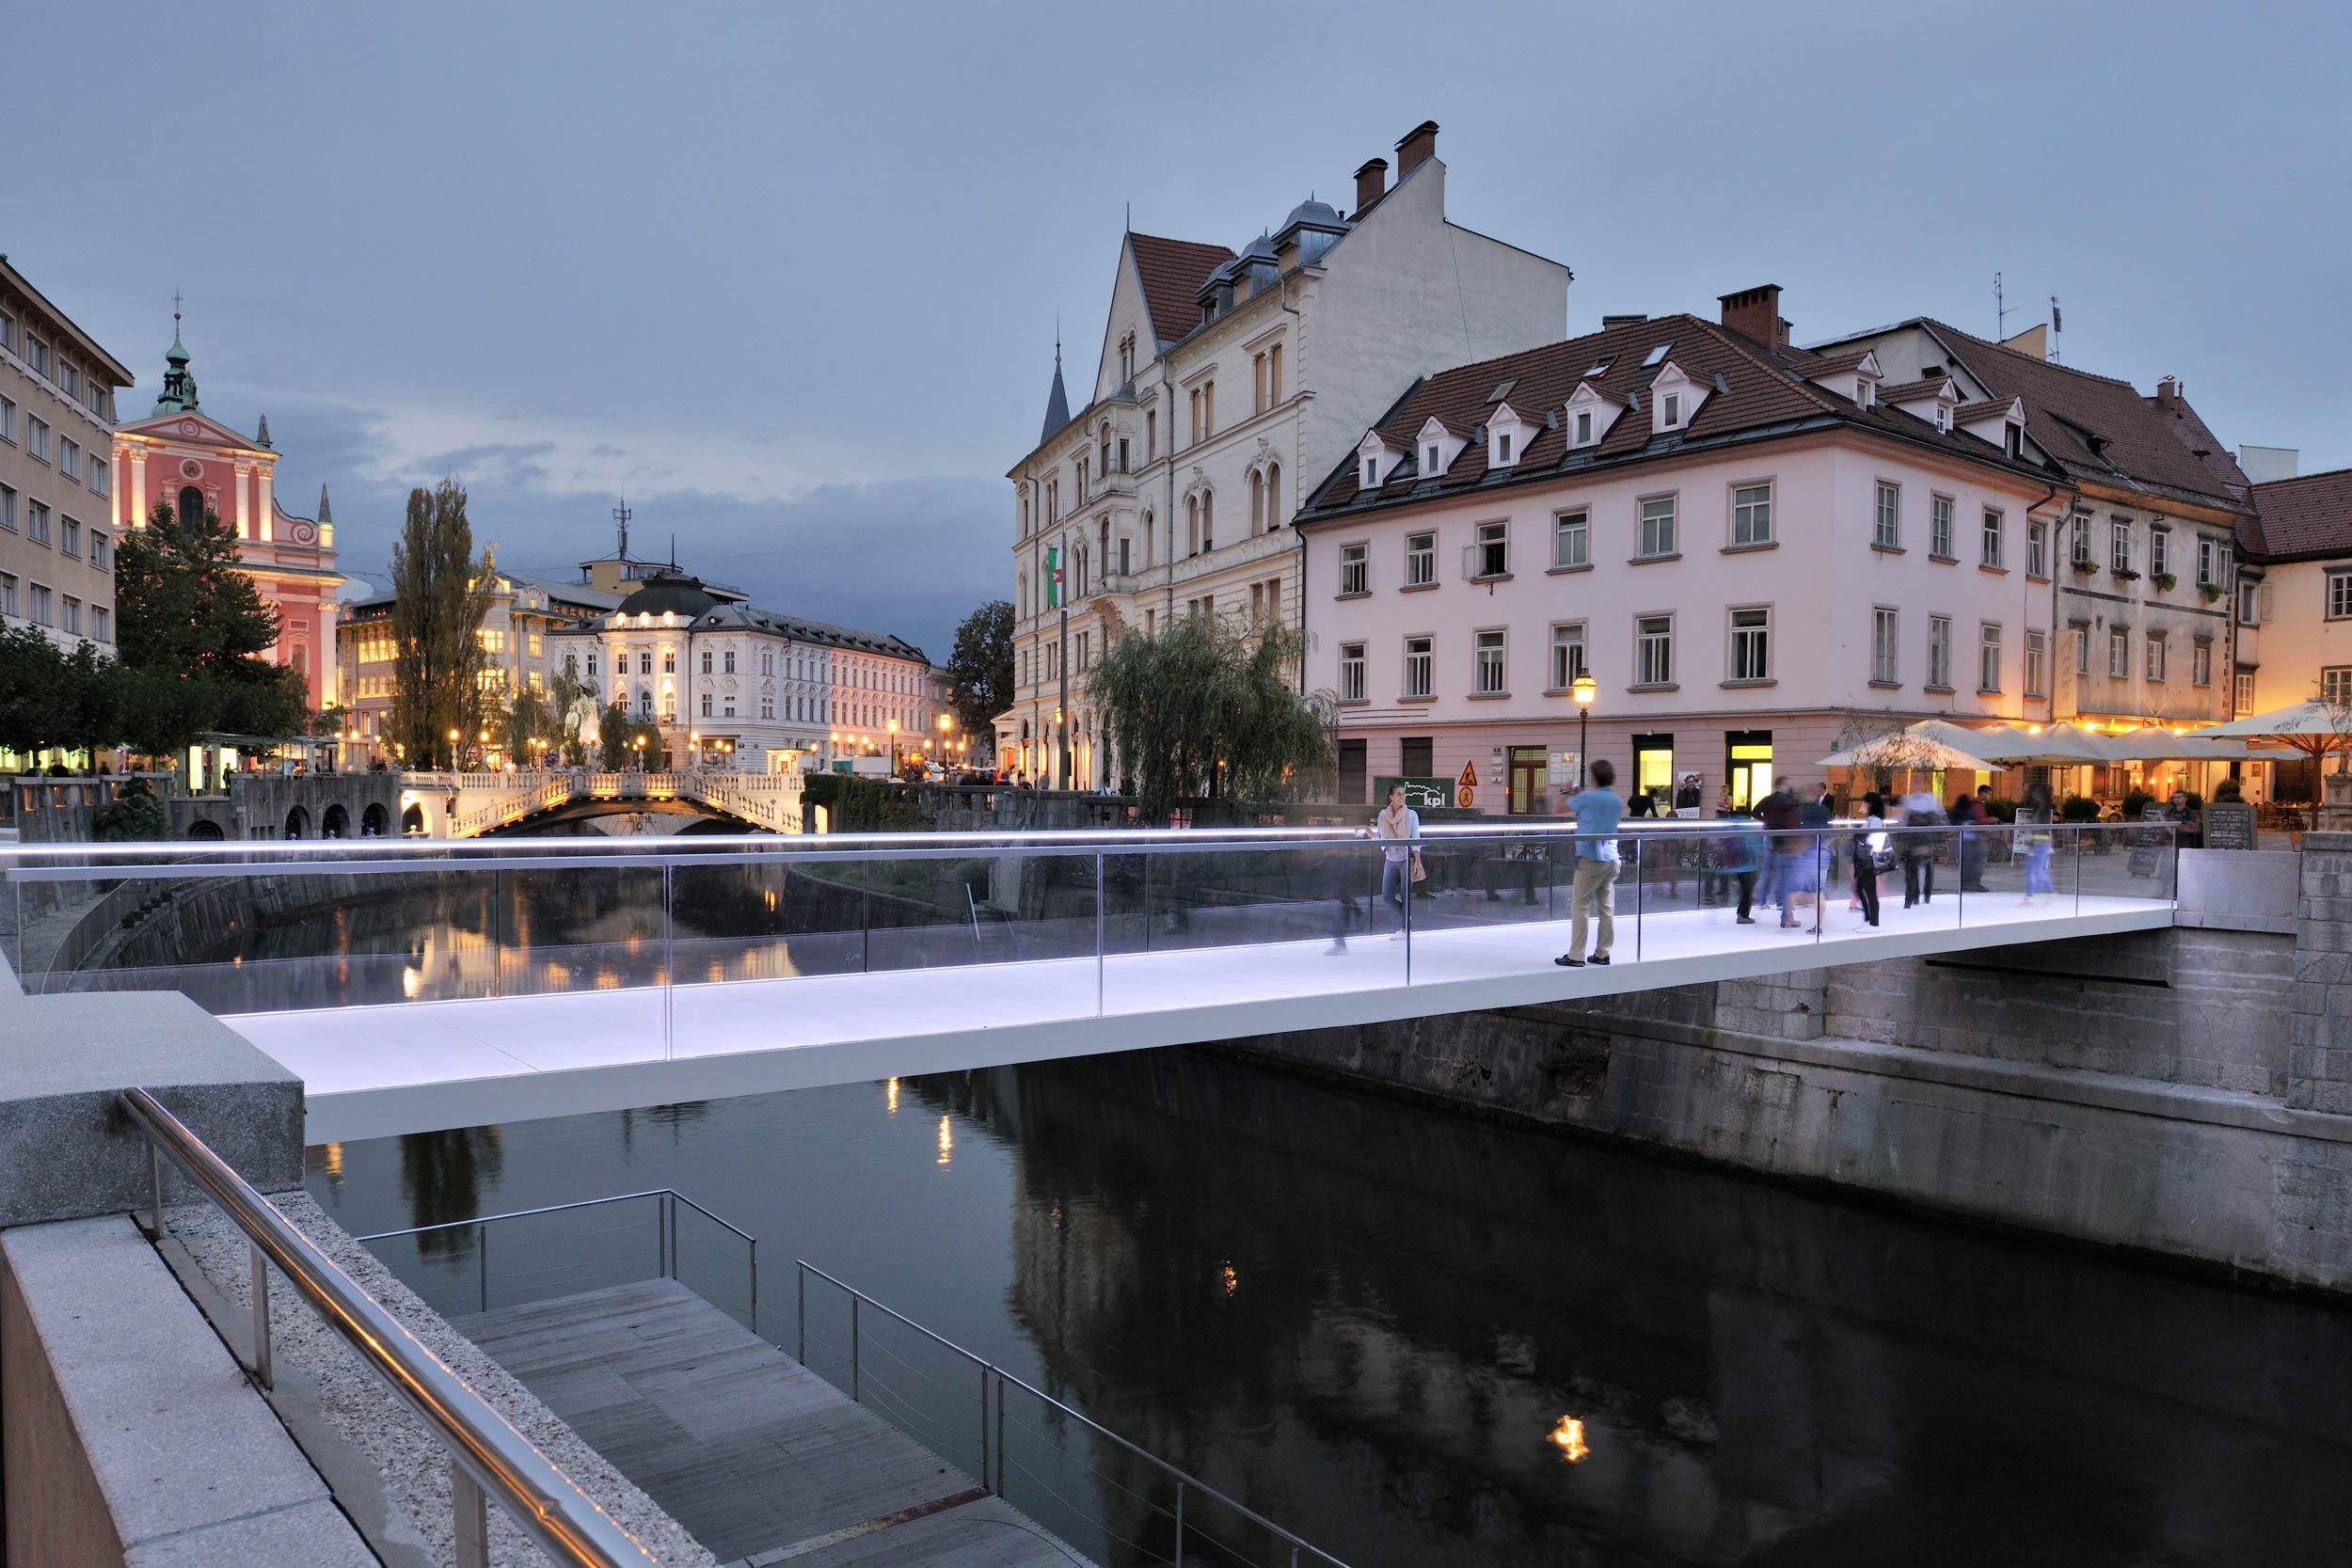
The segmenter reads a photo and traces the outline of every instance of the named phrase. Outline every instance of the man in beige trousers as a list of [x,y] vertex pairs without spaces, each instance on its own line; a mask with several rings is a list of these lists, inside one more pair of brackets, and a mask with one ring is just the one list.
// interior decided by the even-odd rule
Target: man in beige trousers
[[1562,967],[1583,967],[1588,918],[1597,915],[1597,940],[1589,961],[1596,965],[1609,966],[1613,940],[1613,883],[1620,868],[1615,835],[1623,816],[1624,800],[1613,791],[1613,766],[1605,759],[1591,764],[1591,786],[1571,797],[1566,805],[1576,818],[1575,869],[1571,899],[1571,943],[1569,952],[1554,959]]

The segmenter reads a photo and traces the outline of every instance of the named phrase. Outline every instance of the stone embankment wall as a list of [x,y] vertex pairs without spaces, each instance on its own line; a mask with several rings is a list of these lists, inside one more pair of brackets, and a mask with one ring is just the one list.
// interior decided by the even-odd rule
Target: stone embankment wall
[[1602,1135],[1744,1169],[1850,1188],[1968,1216],[2329,1291],[2352,1291],[2352,834],[2307,835],[2294,911],[2203,920],[2192,910],[2174,929],[1820,970],[1548,1006],[1257,1037],[1233,1046],[1265,1059],[1520,1121]]

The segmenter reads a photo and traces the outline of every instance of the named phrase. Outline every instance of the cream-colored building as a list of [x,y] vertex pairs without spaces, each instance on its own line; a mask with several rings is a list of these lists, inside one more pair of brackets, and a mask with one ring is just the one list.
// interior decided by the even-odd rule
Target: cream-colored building
[[0,256],[0,626],[38,627],[65,648],[87,640],[110,654],[115,650],[113,559],[123,520],[114,499],[110,467],[116,391],[132,384],[132,374]]
[[1301,504],[1406,387],[1435,367],[1501,356],[1562,338],[1570,269],[1449,221],[1435,123],[1423,123],[1398,143],[1398,180],[1390,187],[1384,158],[1359,168],[1352,214],[1310,198],[1242,250],[1130,232],[1122,237],[1092,396],[1072,414],[1058,356],[1041,442],[1008,472],[1014,490],[1015,704],[994,721],[1000,767],[1083,788],[1111,781],[1114,769],[1085,686],[1088,668],[1126,629],[1152,632],[1178,615],[1205,613],[1302,630],[1297,540],[1287,525]]

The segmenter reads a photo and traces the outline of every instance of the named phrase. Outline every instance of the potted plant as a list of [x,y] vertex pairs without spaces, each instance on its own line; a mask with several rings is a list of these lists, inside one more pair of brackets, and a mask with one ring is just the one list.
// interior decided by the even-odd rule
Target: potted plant
[[2120,580],[2136,580],[2141,576],[2137,571],[2127,566],[2115,566],[2110,569],[2113,577]]
[[2201,585],[2201,591],[2206,603],[2211,604],[2222,597],[2223,590],[2217,583],[2207,582]]
[[2097,569],[2094,562],[2087,559],[2075,559],[2071,562],[2074,572],[2078,576],[2087,578],[2094,573]]
[[2169,592],[2177,586],[2177,578],[2175,574],[2166,572],[2154,575],[2153,580],[2161,591]]

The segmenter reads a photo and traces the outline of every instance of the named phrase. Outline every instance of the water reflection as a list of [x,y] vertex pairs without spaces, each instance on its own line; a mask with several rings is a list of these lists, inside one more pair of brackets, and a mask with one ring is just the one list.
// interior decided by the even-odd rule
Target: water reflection
[[[401,1190],[415,1226],[432,1226],[482,1214],[484,1189],[496,1185],[502,1167],[502,1130],[495,1126],[404,1135],[398,1139]],[[428,1255],[462,1255],[474,1248],[476,1232],[472,1227],[456,1227],[426,1233],[416,1240],[420,1250]]]
[[[469,1144],[345,1146],[340,1190],[318,1165],[313,1187],[356,1229],[430,1219],[393,1171],[446,1148],[493,1209],[672,1183],[760,1235],[763,1258],[809,1256],[1364,1568],[1512,1564],[2218,1564],[2352,1560],[2352,1520],[2334,1502],[2352,1426],[2352,1316],[1621,1154],[1515,1132],[1177,1052],[711,1103],[647,1139],[644,1115],[517,1124],[485,1149]],[[1118,1488],[1152,1484],[1136,1465],[1105,1489],[1116,1528],[1142,1532],[1150,1518]]]

